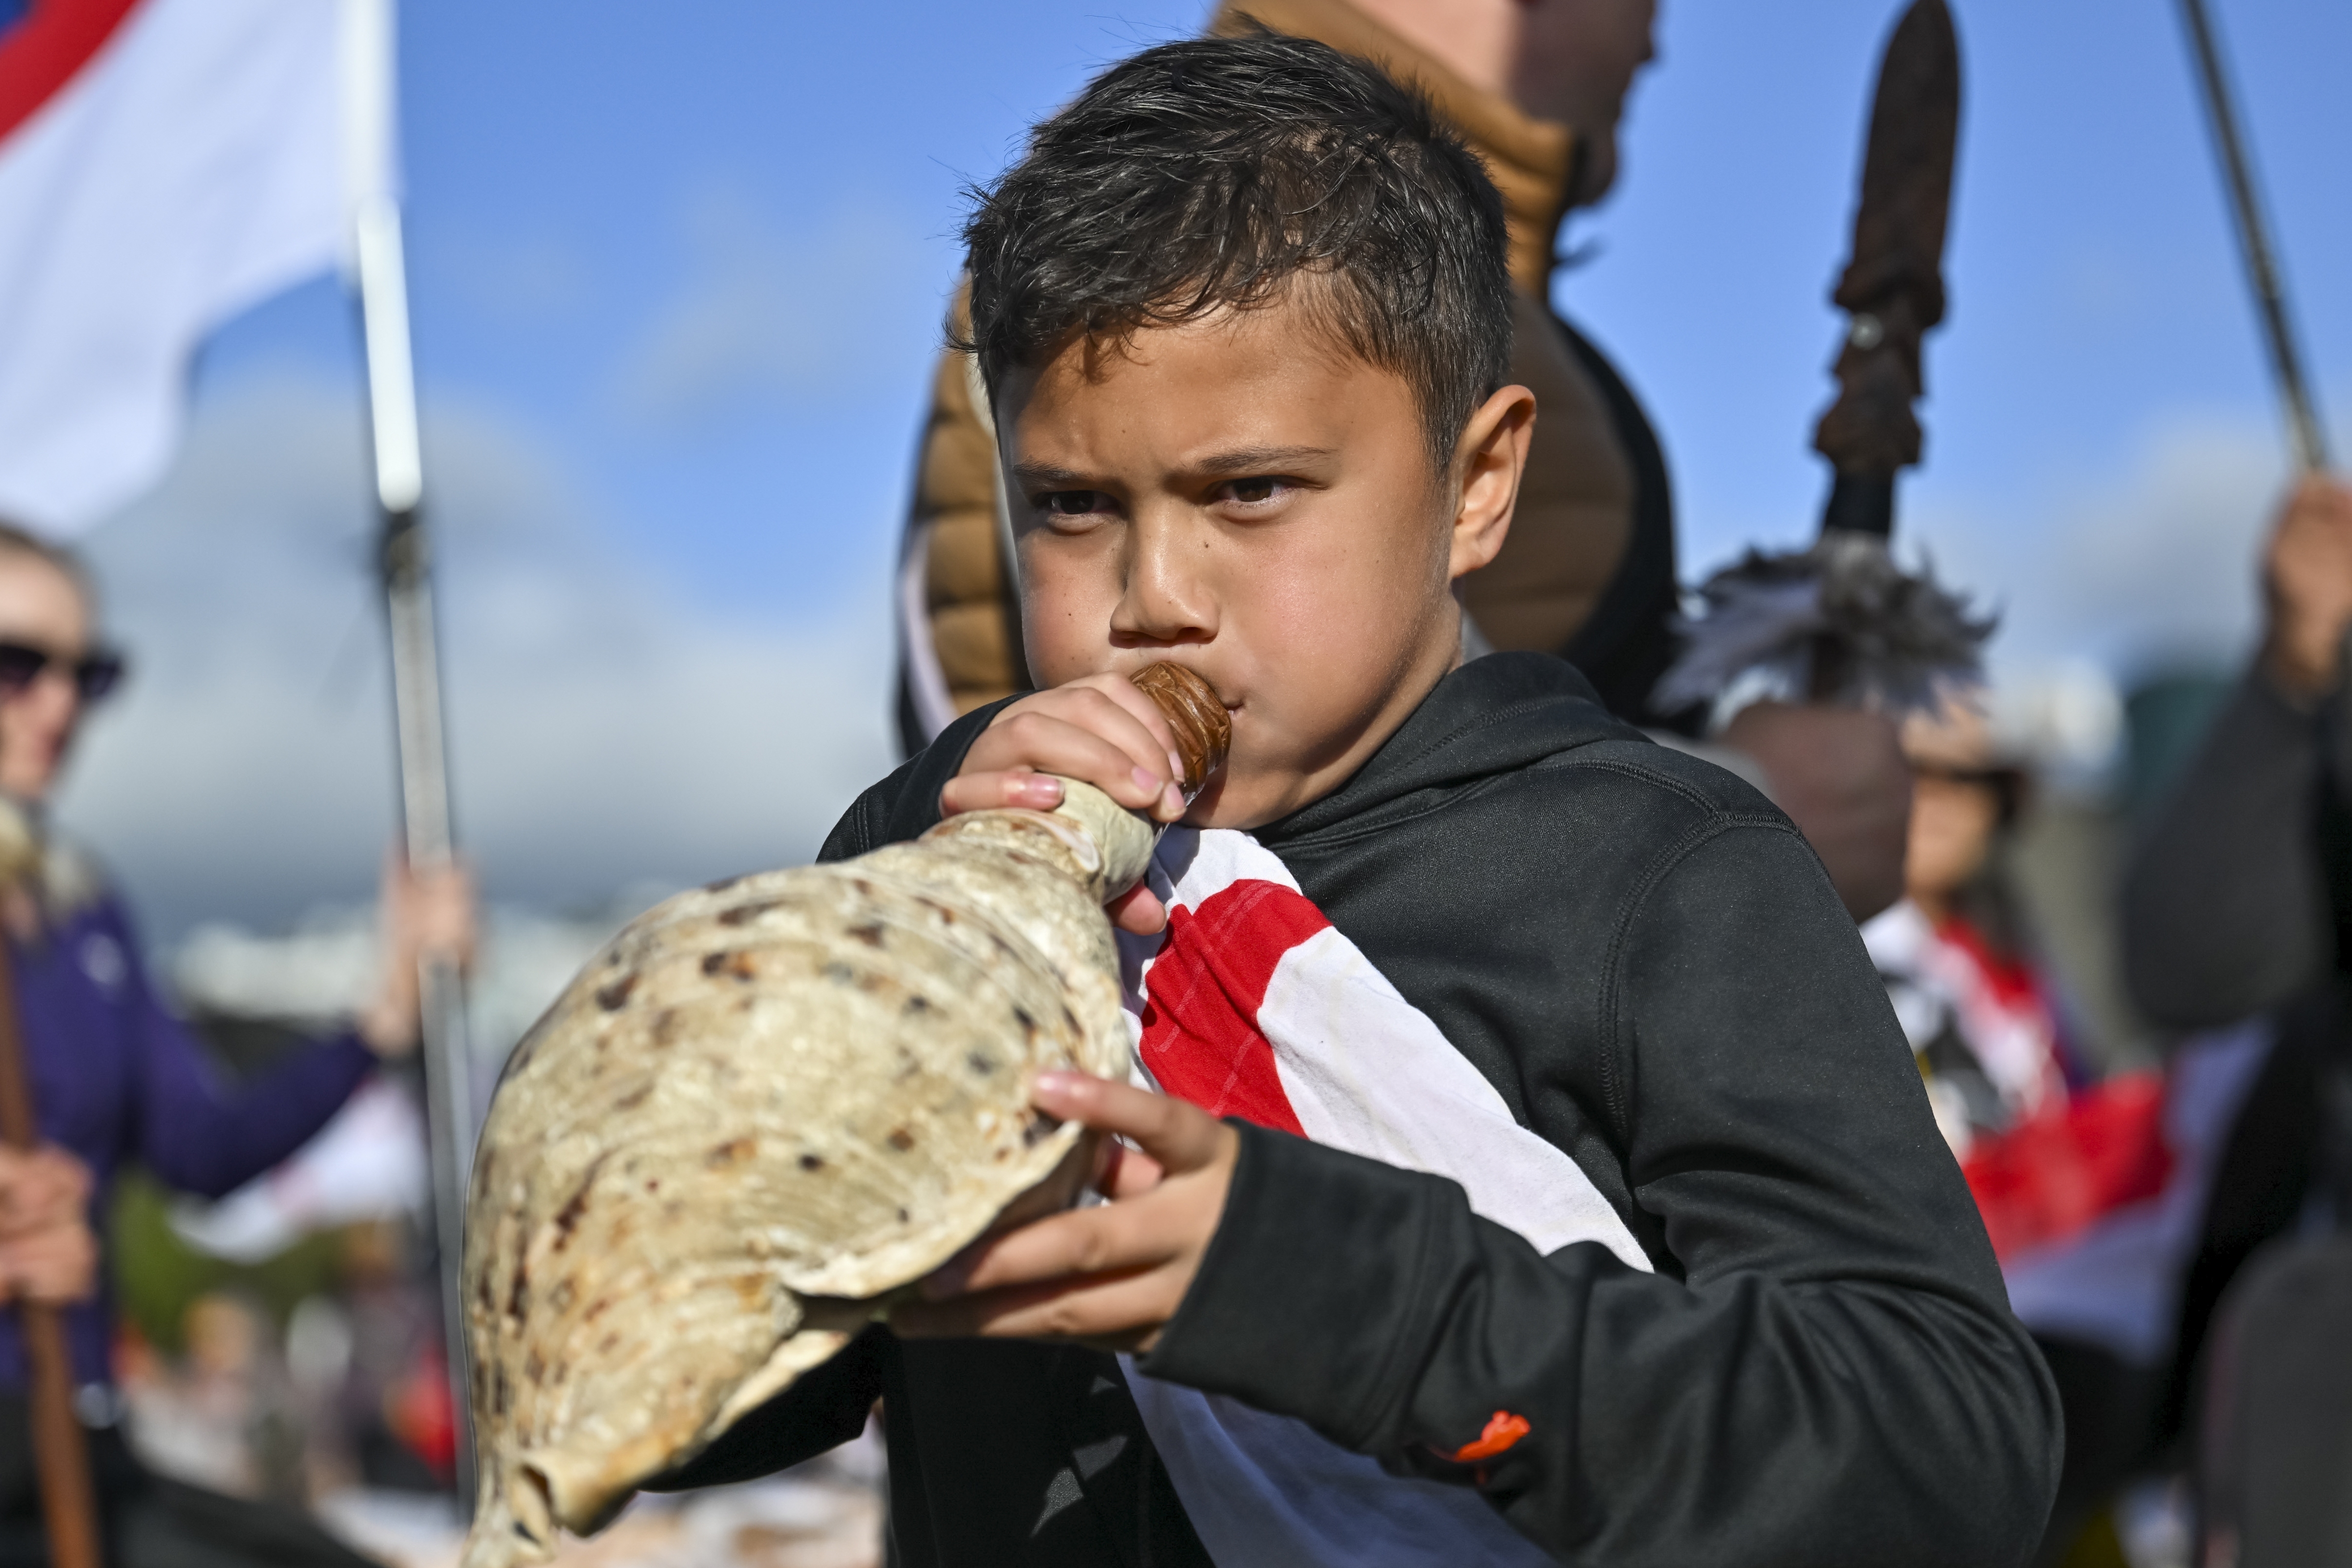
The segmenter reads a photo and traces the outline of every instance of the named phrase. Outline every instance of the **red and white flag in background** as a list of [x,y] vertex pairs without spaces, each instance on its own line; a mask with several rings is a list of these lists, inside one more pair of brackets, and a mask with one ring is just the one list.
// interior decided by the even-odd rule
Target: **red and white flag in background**
[[350,254],[355,203],[389,184],[387,10],[381,0],[0,0],[0,517],[58,536],[91,527],[154,482],[171,461],[183,421],[190,355],[212,327],[290,285],[340,265]]
[[[172,459],[184,417],[190,356],[213,327],[281,289],[348,262],[362,217],[392,189],[390,0],[0,0],[0,518],[61,538],[96,525],[157,480]],[[383,1088],[363,1093],[299,1154],[211,1211],[179,1216],[191,1240],[227,1257],[267,1256],[313,1226],[414,1207],[425,1187],[418,1115],[404,1095]]]

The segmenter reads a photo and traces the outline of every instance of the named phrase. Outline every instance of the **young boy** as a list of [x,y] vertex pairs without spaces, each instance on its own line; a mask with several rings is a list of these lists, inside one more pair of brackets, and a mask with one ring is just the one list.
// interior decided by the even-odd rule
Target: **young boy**
[[[851,809],[824,850],[839,858],[917,834],[948,811],[1057,802],[1063,774],[1170,821],[1150,883],[1118,903],[1144,1089],[1049,1074],[1036,1103],[1129,1139],[1100,1204],[1034,1223],[979,1247],[850,1350],[744,1422],[669,1485],[702,1485],[775,1469],[848,1437],[882,1397],[890,1454],[892,1561],[901,1564],[2012,1564],[2035,1542],[2056,1473],[2056,1410],[1861,942],[1817,862],[1783,817],[1738,780],[1610,720],[1570,666],[1534,653],[1463,661],[1454,580],[1493,558],[1508,527],[1535,400],[1503,381],[1511,325],[1499,203],[1475,162],[1411,95],[1319,44],[1261,37],[1166,45],[1114,68],[1036,135],[970,224],[972,344],[997,416],[1036,695],[972,713]],[[1232,761],[1189,809],[1176,793],[1168,727],[1124,677],[1161,659],[1190,665],[1233,710]]]

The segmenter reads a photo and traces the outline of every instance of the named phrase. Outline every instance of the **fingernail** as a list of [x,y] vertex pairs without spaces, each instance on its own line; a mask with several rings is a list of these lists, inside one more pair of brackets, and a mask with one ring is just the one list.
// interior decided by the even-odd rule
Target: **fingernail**
[[1013,789],[1017,799],[1026,804],[1050,809],[1060,803],[1064,794],[1063,786],[1058,779],[1049,775],[1034,774],[1020,781]]
[[1169,778],[1181,785],[1185,776],[1185,768],[1182,758],[1176,753],[1172,751],[1167,755],[1170,766]]
[[959,1260],[944,1265],[919,1282],[919,1292],[925,1300],[935,1301],[961,1294],[971,1275],[972,1266],[967,1261]]
[[1080,1081],[1078,1074],[1064,1069],[1049,1069],[1037,1074],[1034,1082],[1034,1088],[1036,1092],[1058,1095],[1072,1092]]
[[1161,787],[1161,780],[1158,776],[1138,765],[1131,771],[1131,777],[1138,787],[1154,792],[1155,798]]

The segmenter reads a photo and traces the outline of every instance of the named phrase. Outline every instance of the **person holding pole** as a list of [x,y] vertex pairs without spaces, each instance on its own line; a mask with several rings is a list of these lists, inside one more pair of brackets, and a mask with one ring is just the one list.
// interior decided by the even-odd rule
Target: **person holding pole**
[[58,1433],[35,1433],[28,1411],[28,1344],[15,1305],[62,1311],[66,1358],[89,1452],[88,1469],[108,1561],[117,1568],[202,1568],[230,1562],[295,1568],[364,1562],[299,1515],[202,1491],[145,1473],[113,1429],[107,1304],[98,1228],[117,1170],[134,1161],[170,1186],[206,1196],[223,1195],[285,1158],[323,1125],[381,1060],[406,1055],[418,1040],[420,966],[462,961],[473,941],[473,895],[462,867],[412,873],[398,853],[388,858],[383,887],[383,975],[374,998],[342,1030],[291,1053],[257,1078],[233,1089],[215,1075],[189,1030],[164,1007],[149,982],[126,912],[89,860],[45,832],[42,810],[87,707],[117,685],[122,663],[96,640],[89,575],[72,553],[0,523],[0,918],[15,1016],[0,1022],[31,1104],[38,1146],[0,1150],[0,1564],[52,1562],[49,1545],[86,1525],[56,1526],[37,1477],[53,1465]]
[[2202,0],[2179,0],[2180,18],[2297,474],[2275,515],[2260,563],[2262,639],[2232,693],[2139,837],[2123,883],[2119,922],[2125,977],[2134,1002],[2152,1024],[2186,1034],[2255,1019],[2263,1052],[2230,1122],[2179,1294],[2170,1370],[2149,1448],[2189,1450],[2199,1562],[2234,1568],[2345,1562],[2352,1531],[2345,1479],[2352,1463],[2352,1355],[2341,1329],[2352,1289],[2352,483],[2332,459],[2213,19]]

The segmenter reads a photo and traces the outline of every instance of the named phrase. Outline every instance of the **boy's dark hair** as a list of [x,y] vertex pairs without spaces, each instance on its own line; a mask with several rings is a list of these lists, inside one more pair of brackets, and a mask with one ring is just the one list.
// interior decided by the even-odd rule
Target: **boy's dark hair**
[[1119,343],[1141,328],[1183,323],[1223,308],[1252,308],[1297,294],[1348,350],[1405,379],[1418,398],[1436,471],[1445,473],[1466,420],[1507,375],[1512,325],[1502,203],[1477,159],[1422,98],[1368,64],[1311,41],[1264,33],[1160,45],[1105,71],[1074,103],[1034,130],[1026,156],[980,196],[964,231],[971,276],[970,340],[992,392],[1009,369],[1040,363],[1075,336]]

